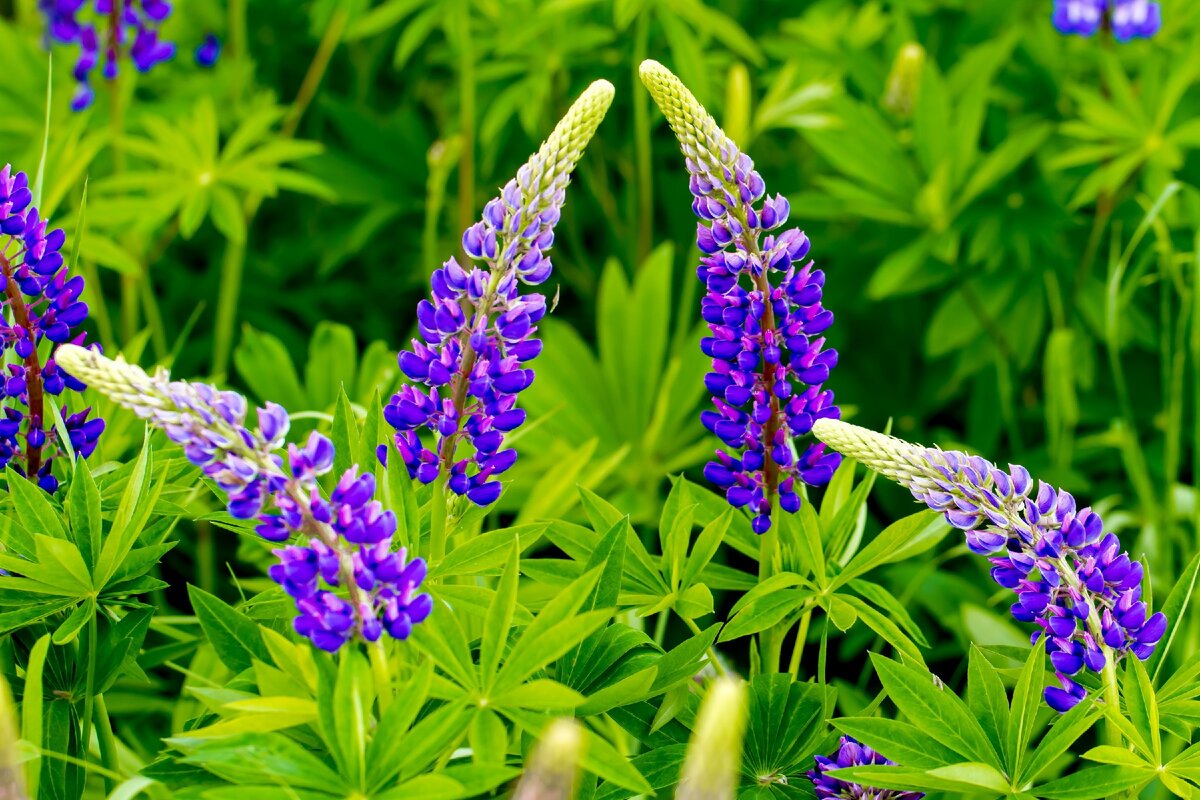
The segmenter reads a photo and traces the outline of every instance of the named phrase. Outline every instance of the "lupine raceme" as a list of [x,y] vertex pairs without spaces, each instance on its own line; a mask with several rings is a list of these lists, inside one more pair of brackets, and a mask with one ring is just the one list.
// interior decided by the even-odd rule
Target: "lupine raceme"
[[1093,36],[1106,27],[1118,42],[1125,42],[1137,38],[1149,38],[1154,36],[1161,26],[1161,4],[1152,0],[1054,0],[1052,22],[1060,33],[1067,35]]
[[816,435],[833,448],[908,488],[916,499],[944,515],[949,524],[966,532],[966,544],[972,552],[989,557],[992,579],[1018,596],[1010,611],[1016,620],[1037,625],[1032,642],[1043,642],[1061,685],[1045,688],[1045,701],[1057,711],[1068,711],[1088,694],[1075,677],[1083,671],[1102,674],[1106,689],[1114,691],[1115,663],[1129,653],[1144,661],[1167,630],[1167,620],[1162,611],[1151,615],[1142,597],[1143,566],[1121,550],[1120,542],[1090,507],[1079,508],[1072,494],[1039,481],[1036,488],[1029,472],[1017,464],[1004,471],[982,457],[917,445],[840,421],[822,420],[813,427]]
[[841,457],[815,442],[798,453],[795,440],[810,433],[815,420],[840,416],[831,391],[821,388],[837,361],[837,351],[826,348],[823,333],[833,323],[833,314],[821,305],[825,275],[807,258],[811,243],[799,228],[785,228],[791,207],[783,195],[770,196],[750,157],[742,152],[677,77],[656,61],[642,63],[640,75],[679,141],[690,177],[694,213],[698,216],[697,241],[702,257],[697,273],[708,289],[701,310],[712,334],[700,343],[713,365],[705,380],[716,409],[703,412],[701,422],[726,445],[705,468],[706,478],[724,490],[731,505],[750,508],[756,533],[767,532],[775,504],[789,513],[800,509],[799,482],[817,486],[830,480]]
[[807,777],[811,780],[818,800],[919,800],[925,796],[922,792],[879,789],[842,780],[826,773],[835,770],[861,766],[896,765],[892,761],[849,736],[841,736],[837,752],[828,757],[819,755],[815,757],[815,769],[807,773]]
[[290,423],[286,410],[272,402],[257,410],[257,427],[247,423],[248,405],[243,395],[199,383],[172,380],[161,370],[151,376],[137,366],[73,345],[64,345],[59,352],[61,368],[166,433],[169,439],[182,447],[186,457],[225,492],[232,517],[257,520],[256,532],[268,541],[283,544],[298,535],[299,541],[274,551],[280,561],[268,573],[296,602],[295,630],[322,649],[334,652],[356,635],[374,642],[384,633],[401,640],[432,611],[432,598],[418,592],[426,571],[422,559],[407,559],[405,550],[393,551],[391,545],[398,521],[375,500],[375,479],[351,466],[326,498],[316,480],[332,470],[335,452],[331,440],[314,432],[302,447],[290,444],[282,454]]
[[[549,278],[552,268],[549,256],[571,174],[611,103],[614,88],[606,81],[596,81],[578,98],[539,150],[485,207],[482,219],[464,232],[461,245],[469,261],[465,267],[453,256],[431,275],[432,294],[416,308],[420,338],[412,341],[412,349],[399,352],[399,367],[410,382],[391,398],[383,415],[396,432],[393,442],[411,477],[427,484],[442,479],[453,493],[483,507],[497,500],[503,488],[498,478],[516,462],[517,451],[502,448],[505,435],[523,424],[527,414],[517,406],[518,395],[534,381],[534,372],[525,365],[539,355],[543,344],[536,338],[537,324],[547,311],[546,297],[539,293],[520,294],[520,284],[539,286]],[[380,446],[379,457],[386,461],[389,448]],[[469,446],[469,454],[460,454],[461,445]],[[422,432],[434,442],[422,440]]]
[[39,0],[39,8],[47,18],[49,39],[67,44],[77,44],[80,52],[72,72],[79,85],[71,104],[74,110],[82,110],[91,105],[95,97],[91,74],[99,65],[104,79],[110,81],[117,77],[123,56],[127,56],[139,72],[147,72],[157,65],[172,59],[176,51],[175,44],[160,39],[159,28],[172,12],[172,4],[166,0]]
[[[0,348],[15,355],[5,367],[2,392],[5,403],[0,424],[0,467],[9,466],[53,493],[59,485],[51,470],[54,456],[67,450],[60,440],[48,403],[68,390],[83,391],[85,384],[59,369],[56,356],[63,342],[83,342],[83,335],[74,331],[88,316],[88,306],[79,299],[85,286],[82,276],[71,276],[61,251],[66,239],[62,229],[50,229],[35,206],[27,175],[5,166],[0,172],[0,302],[6,313],[0,323]],[[105,426],[103,419],[89,418],[90,408],[70,414],[66,405],[60,406],[71,449],[84,459],[91,455]]]

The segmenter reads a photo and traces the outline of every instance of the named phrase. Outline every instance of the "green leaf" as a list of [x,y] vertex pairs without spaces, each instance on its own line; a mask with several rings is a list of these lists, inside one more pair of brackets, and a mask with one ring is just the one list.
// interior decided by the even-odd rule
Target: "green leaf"
[[337,391],[336,409],[334,415],[331,434],[335,450],[333,474],[339,477],[353,466],[353,458],[360,450],[360,435],[356,416],[344,388],[339,387]]
[[1149,754],[1156,765],[1162,762],[1162,746],[1158,702],[1146,668],[1140,659],[1127,659],[1122,693],[1128,718],[1137,729],[1143,741],[1149,744],[1152,749]]
[[366,787],[365,755],[367,746],[366,736],[370,721],[370,712],[372,677],[365,658],[355,648],[345,648],[341,654],[333,694],[334,732],[338,742],[337,752],[342,756],[341,771],[345,777],[359,787]]
[[929,771],[930,776],[978,787],[1002,794],[1007,794],[1010,790],[1009,782],[1001,772],[989,764],[967,762],[937,768]]
[[24,691],[21,709],[22,739],[30,745],[38,756],[31,760],[26,768],[26,784],[31,797],[40,797],[38,790],[42,763],[40,756],[45,742],[43,724],[45,673],[46,660],[50,644],[50,636],[48,634],[39,638],[31,649],[27,660]]
[[9,467],[6,471],[7,484],[19,519],[23,527],[31,533],[41,533],[59,539],[69,539],[58,513],[48,499],[49,495]]
[[944,744],[971,761],[976,761],[999,767],[999,758],[987,737],[964,703],[949,690],[935,686],[933,677],[929,672],[906,666],[873,653],[870,658],[889,697],[914,725],[929,735],[939,738]]
[[1136,770],[1126,766],[1106,766],[1082,769],[1065,777],[1042,785],[1033,790],[1038,798],[1045,800],[1098,800],[1116,797],[1123,792],[1146,785],[1153,777],[1153,772]]
[[1004,759],[1015,774],[1021,774],[1021,759],[1027,748],[1031,743],[1036,723],[1037,714],[1043,702],[1044,666],[1045,657],[1041,647],[1033,647],[1027,656],[1025,664],[1013,692]]
[[258,397],[271,399],[289,409],[306,409],[309,405],[292,361],[283,343],[277,338],[246,325],[243,329],[242,339],[234,351],[234,363],[240,377]]
[[517,601],[517,589],[519,574],[519,544],[514,538],[509,547],[508,565],[503,573],[497,586],[496,595],[484,624],[480,647],[479,670],[482,685],[485,691],[490,690],[496,677],[503,650],[509,636]]
[[[1002,681],[996,669],[990,664],[977,647],[972,646],[969,655],[967,694],[968,706],[998,753],[1004,754],[1008,734],[1009,712],[1008,698]],[[1008,765],[1007,758],[1003,762]]]
[[376,791],[396,774],[394,767],[403,751],[409,746],[408,731],[419,715],[429,695],[433,677],[432,661],[425,660],[416,669],[414,673],[405,680],[400,681],[397,693],[388,709],[382,716],[367,749],[366,757],[368,786],[371,791]]
[[960,762],[960,755],[944,745],[938,737],[930,736],[911,724],[901,721],[878,717],[836,718],[831,722],[836,728],[874,749],[896,763],[920,769],[932,769]]
[[468,742],[472,750],[474,762],[482,764],[503,764],[508,746],[508,730],[503,721],[497,713],[489,708],[477,709],[468,730]]
[[922,554],[938,544],[950,529],[943,516],[935,512],[926,510],[910,515],[890,525],[857,553],[854,557],[830,583],[830,590],[835,590],[850,581],[881,565],[893,563]]
[[61,646],[71,643],[76,639],[83,628],[92,618],[96,612],[95,602],[89,597],[73,611],[59,626],[53,634],[53,641],[55,645]]
[[1031,757],[1025,763],[1020,773],[1019,784],[1026,785],[1035,780],[1072,746],[1082,734],[1091,729],[1097,718],[1094,703],[1089,702],[1078,704],[1067,712],[1055,719],[1052,726],[1034,749]]
[[81,460],[78,467],[75,471],[67,495],[67,511],[73,539],[90,570],[94,574],[96,563],[101,551],[103,522],[99,492],[94,479],[86,462]]
[[252,784],[265,778],[286,786],[346,794],[350,789],[337,774],[301,745],[277,733],[248,733],[204,743],[182,759],[185,763],[194,764],[231,782]]
[[581,761],[583,768],[601,778],[638,794],[653,794],[653,789],[643,776],[624,755],[620,754],[610,743],[591,729],[584,727],[584,734],[587,741]]
[[195,586],[188,585],[188,594],[200,625],[221,662],[235,673],[251,668],[253,658],[268,663],[272,662],[259,628],[251,619],[214,596]]
[[1155,684],[1159,679],[1159,674],[1177,634],[1182,630],[1181,626],[1186,616],[1193,595],[1200,580],[1200,552],[1198,552],[1187,565],[1176,582],[1161,609],[1168,621],[1167,632],[1145,664]]

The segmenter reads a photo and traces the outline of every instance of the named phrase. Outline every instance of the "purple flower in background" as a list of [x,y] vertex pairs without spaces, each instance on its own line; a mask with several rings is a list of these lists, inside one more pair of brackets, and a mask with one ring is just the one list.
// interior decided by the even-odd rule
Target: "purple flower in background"
[[[539,285],[549,278],[552,269],[549,255],[571,173],[611,102],[614,88],[607,81],[598,81],[582,94],[540,149],[485,207],[482,220],[463,232],[462,247],[470,261],[466,268],[453,258],[433,273],[431,298],[421,301],[417,309],[419,338],[398,355],[400,369],[411,382],[394,395],[384,409],[384,417],[396,431],[395,446],[411,477],[427,484],[443,478],[451,491],[483,507],[498,499],[503,485],[496,479],[516,462],[517,452],[502,448],[505,435],[525,422],[525,412],[516,406],[518,394],[532,384],[535,373],[524,365],[542,352],[536,326],[546,312],[546,298],[540,294],[520,295],[519,284]],[[470,445],[469,456],[459,456],[458,445]],[[422,431],[436,441],[431,447],[421,438]],[[380,447],[380,459],[387,459],[387,447]]]
[[151,377],[137,366],[68,344],[60,351],[63,368],[166,433],[227,495],[229,512],[234,518],[257,520],[256,532],[266,540],[282,544],[298,536],[297,542],[274,551],[280,560],[268,573],[296,602],[295,630],[323,650],[335,651],[356,635],[374,642],[384,633],[401,640],[432,611],[432,598],[417,592],[425,576],[425,563],[390,549],[398,525],[395,516],[374,499],[376,488],[374,475],[358,473],[357,466],[347,470],[326,498],[317,480],[332,470],[336,451],[330,439],[313,432],[303,447],[288,445],[285,459],[280,453],[291,422],[284,408],[272,402],[257,410],[257,428],[247,426],[247,402],[241,394],[187,381],[173,381],[161,370]]
[[39,8],[47,18],[49,38],[60,43],[78,45],[80,51],[73,73],[79,84],[71,105],[74,110],[83,110],[92,104],[95,95],[91,80],[92,73],[99,66],[104,79],[111,80],[117,76],[121,58],[127,55],[139,72],[147,72],[158,64],[170,60],[175,54],[175,44],[161,40],[157,29],[172,12],[172,4],[164,0],[39,0]]
[[1086,697],[1086,690],[1072,678],[1083,670],[1102,674],[1115,668],[1115,662],[1129,653],[1145,661],[1166,632],[1167,620],[1162,612],[1151,615],[1142,597],[1143,566],[1121,550],[1119,539],[1105,528],[1100,516],[1088,507],[1079,508],[1073,495],[1039,481],[1036,488],[1026,468],[1012,464],[1007,471],[978,456],[923,447],[838,421],[826,420],[815,425],[816,435],[836,449],[907,487],[916,499],[942,513],[950,524],[964,531],[970,551],[990,557],[992,579],[1018,596],[1010,611],[1015,619],[1037,625],[1032,642],[1042,641],[1062,686],[1045,688],[1046,703],[1062,713]]
[[[53,493],[59,486],[51,471],[53,456],[66,450],[54,424],[54,414],[46,408],[47,396],[60,397],[65,390],[82,391],[85,385],[59,370],[55,357],[55,347],[66,342],[82,343],[84,336],[74,331],[88,316],[88,306],[79,299],[85,285],[82,276],[70,276],[61,251],[66,238],[62,229],[47,230],[47,221],[39,216],[25,172],[13,173],[9,165],[0,170],[0,305],[5,312],[0,319],[0,349],[11,351],[2,375],[0,398],[7,400],[0,423],[0,469],[9,466]],[[90,408],[73,414],[63,405],[60,408],[72,451],[85,459],[93,453],[106,424],[100,418],[89,419]]]
[[1106,23],[1117,41],[1124,42],[1134,38],[1149,38],[1156,34],[1161,26],[1161,5],[1153,0],[1055,0],[1052,21],[1058,31],[1066,35],[1094,36]]
[[679,139],[689,173],[694,212],[700,219],[696,239],[703,256],[697,273],[708,289],[700,310],[712,334],[701,341],[702,351],[712,359],[712,371],[704,378],[716,409],[703,412],[700,421],[726,445],[704,469],[707,479],[725,490],[728,501],[735,507],[747,507],[754,513],[753,528],[760,535],[770,529],[773,501],[789,513],[800,508],[799,482],[817,486],[827,482],[840,464],[840,456],[817,442],[798,453],[794,440],[810,433],[816,420],[841,416],[832,393],[821,388],[837,361],[837,351],[825,348],[823,333],[833,324],[833,314],[821,305],[825,275],[808,259],[809,239],[799,228],[784,229],[791,209],[785,197],[767,195],[765,183],[749,158],[724,133],[677,77],[655,61],[643,62],[641,76]]
[[841,780],[826,773],[834,770],[860,766],[874,766],[878,765],[895,766],[893,762],[849,736],[841,736],[838,751],[828,757],[819,755],[815,756],[816,768],[806,773],[813,784],[818,800],[918,800],[924,797],[924,793],[907,791],[877,789]]
[[220,55],[221,51],[221,45],[220,41],[215,34],[209,33],[195,51],[195,59],[198,65],[206,68],[214,66]]

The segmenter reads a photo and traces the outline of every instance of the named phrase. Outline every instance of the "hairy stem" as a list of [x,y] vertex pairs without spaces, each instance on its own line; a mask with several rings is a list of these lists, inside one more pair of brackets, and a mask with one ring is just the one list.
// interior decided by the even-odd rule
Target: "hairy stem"
[[[29,310],[22,293],[14,278],[12,265],[4,255],[0,253],[0,267],[5,279],[5,291],[14,320],[26,333],[33,346],[30,356],[24,359],[26,386],[29,414],[29,431],[42,427],[44,419],[44,400],[42,368],[37,350],[37,337],[30,321]],[[31,479],[35,479],[42,465],[42,446],[35,447],[26,445],[25,464],[26,476]]]

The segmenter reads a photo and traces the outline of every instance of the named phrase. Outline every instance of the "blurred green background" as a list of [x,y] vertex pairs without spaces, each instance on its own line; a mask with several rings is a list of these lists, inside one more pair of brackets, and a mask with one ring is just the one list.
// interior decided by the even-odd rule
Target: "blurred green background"
[[[742,1],[660,0],[230,0],[179,3],[163,34],[181,46],[177,60],[142,77],[129,70],[84,113],[70,112],[72,51],[55,46],[43,205],[79,249],[97,339],[145,364],[168,363],[180,376],[208,376],[282,403],[312,425],[331,412],[340,385],[362,406],[396,385],[395,349],[408,340],[430,271],[457,250],[460,234],[588,82],[607,77],[619,94],[572,183],[554,255],[558,308],[543,328],[547,346],[526,401],[532,416],[501,514],[521,519],[571,512],[581,482],[642,521],[656,517],[669,473],[697,473],[714,445],[696,420],[704,399],[694,227],[685,173],[673,139],[637,78],[638,62],[650,56],[674,69],[756,162],[771,191],[786,193],[827,277],[826,304],[839,318],[829,335],[842,360],[829,383],[855,422],[1017,463],[1091,501],[1148,562],[1156,585],[1168,585],[1196,546],[1200,344],[1200,204],[1193,186],[1200,184],[1200,4],[1163,0],[1164,29],[1154,40],[1129,44],[1061,37],[1050,25],[1051,0]],[[48,59],[36,0],[0,2],[0,159],[34,172],[42,151]],[[990,598],[965,560],[962,573],[941,572],[917,601],[934,617],[947,596],[986,606]],[[101,455],[118,456],[142,435],[129,418],[116,415]],[[909,512],[909,499],[893,487],[879,487],[871,507],[883,519]],[[225,43],[216,68],[200,69],[189,54],[209,31]],[[994,638],[1024,635],[993,614],[982,621]]]

